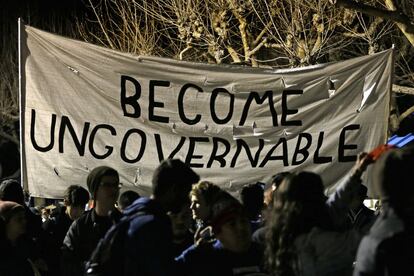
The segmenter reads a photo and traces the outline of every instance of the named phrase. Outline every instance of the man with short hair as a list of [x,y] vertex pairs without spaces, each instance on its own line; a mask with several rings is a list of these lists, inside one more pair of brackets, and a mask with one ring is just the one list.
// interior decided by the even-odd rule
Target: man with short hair
[[89,192],[93,200],[93,208],[85,213],[79,218],[72,223],[64,239],[62,250],[62,275],[83,275],[85,262],[89,261],[89,258],[99,241],[106,233],[113,223],[112,216],[120,216],[119,211],[116,210],[115,204],[118,198],[120,186],[118,173],[115,169],[105,166],[101,166],[93,169],[89,174],[87,178],[87,184]]
[[63,200],[64,206],[58,207],[54,209],[49,219],[43,224],[43,228],[48,234],[48,253],[49,275],[59,275],[60,271],[59,264],[61,254],[60,249],[67,232],[72,223],[84,213],[86,205],[89,200],[89,195],[86,189],[78,185],[71,185],[66,189]]
[[130,223],[125,243],[125,259],[123,275],[133,275],[160,276],[173,275],[175,271],[174,265],[173,246],[172,241],[173,237],[170,219],[167,215],[167,212],[178,213],[185,204],[189,205],[189,193],[193,184],[198,183],[199,177],[193,170],[178,159],[169,159],[162,161],[155,171],[152,180],[152,194],[151,198],[142,197],[134,202],[129,208],[124,211],[124,216],[137,215]]
[[351,202],[348,214],[348,218],[351,226],[351,228],[355,229],[364,234],[368,233],[369,230],[374,223],[376,218],[375,211],[371,210],[364,205],[364,201],[367,197],[367,187],[361,184],[358,192]]

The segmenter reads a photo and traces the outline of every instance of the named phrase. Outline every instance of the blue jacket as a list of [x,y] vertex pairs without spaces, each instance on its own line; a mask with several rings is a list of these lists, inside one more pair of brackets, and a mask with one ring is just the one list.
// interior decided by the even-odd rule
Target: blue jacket
[[263,265],[263,252],[257,243],[253,242],[247,252],[240,254],[232,252],[223,248],[223,246],[218,240],[213,244],[207,244],[199,246],[194,245],[184,251],[182,255],[176,258],[179,274],[185,276],[227,276],[238,275],[242,276],[253,275],[258,276],[265,275]]
[[173,250],[171,221],[158,202],[152,199],[143,197],[138,199],[123,212],[125,216],[131,215],[138,212],[143,213],[133,219],[130,223],[126,238],[125,247],[126,256],[125,261],[125,275],[138,276],[167,276],[171,275],[175,272]]

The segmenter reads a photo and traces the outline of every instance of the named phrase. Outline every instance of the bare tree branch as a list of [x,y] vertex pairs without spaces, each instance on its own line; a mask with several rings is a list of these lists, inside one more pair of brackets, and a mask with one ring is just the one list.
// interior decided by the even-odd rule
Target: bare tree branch
[[414,106],[412,106],[409,108],[398,117],[400,118],[398,118],[400,122],[414,112]]
[[329,0],[333,3],[339,6],[344,8],[358,11],[369,15],[386,19],[390,20],[396,23],[401,30],[414,47],[414,24],[406,14],[400,10],[396,8],[396,6],[392,0],[386,0],[387,7],[392,10],[387,10],[378,8],[358,2],[351,0]]
[[392,87],[392,91],[398,93],[413,95],[414,95],[414,88],[410,87],[402,86],[394,84]]

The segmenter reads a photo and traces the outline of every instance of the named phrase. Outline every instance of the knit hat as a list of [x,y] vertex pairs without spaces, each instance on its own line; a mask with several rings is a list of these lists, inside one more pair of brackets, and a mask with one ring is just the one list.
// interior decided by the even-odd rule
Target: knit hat
[[7,223],[9,220],[16,212],[25,210],[23,206],[17,203],[10,201],[0,201],[0,217]]
[[244,214],[244,210],[242,204],[235,198],[228,193],[224,191],[220,193],[220,194],[215,201],[212,206],[211,225],[213,228],[214,233],[219,233],[223,225],[228,222]]
[[91,195],[92,199],[95,199],[97,190],[101,183],[101,179],[105,176],[114,176],[118,178],[119,180],[119,177],[118,172],[114,169],[110,167],[104,166],[100,166],[95,168],[89,173],[89,174],[87,178],[87,184],[88,190]]

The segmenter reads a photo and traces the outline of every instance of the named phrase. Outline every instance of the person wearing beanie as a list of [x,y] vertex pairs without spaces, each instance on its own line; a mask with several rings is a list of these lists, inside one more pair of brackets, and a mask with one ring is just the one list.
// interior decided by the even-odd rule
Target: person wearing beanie
[[376,221],[366,236],[362,240],[358,249],[354,274],[355,276],[388,275],[414,275],[414,266],[411,264],[414,259],[414,183],[412,179],[412,171],[414,164],[414,146],[408,146],[410,147],[398,149],[398,148],[388,150],[375,163],[373,169],[373,182],[371,186],[374,190],[374,195],[379,196],[382,203],[382,209]]
[[131,220],[127,233],[125,244],[125,263],[119,265],[125,269],[121,275],[135,276],[142,275],[161,276],[176,275],[174,265],[174,256],[173,235],[171,223],[167,213],[170,212],[176,214],[183,210],[184,206],[189,206],[189,193],[193,184],[199,182],[199,176],[188,166],[179,159],[168,159],[161,162],[154,172],[152,180],[152,195],[150,198],[146,197],[141,197],[123,211],[123,216],[132,216],[138,213],[138,215]]
[[181,254],[176,260],[180,275],[198,275],[202,276],[213,275],[235,275],[242,272],[246,275],[266,275],[263,264],[263,252],[258,244],[251,240],[251,232],[250,223],[246,212],[241,203],[227,192],[223,191],[216,198],[212,205],[212,212],[210,224],[217,241],[213,243],[199,243],[190,247]]
[[25,214],[25,210],[23,206],[15,202],[9,201],[0,201],[0,258],[0,275],[34,275],[38,272],[37,268],[33,266],[29,258],[29,254],[27,244],[20,238],[25,234],[26,230],[27,222]]
[[105,166],[95,167],[88,175],[87,180],[88,190],[93,201],[93,208],[86,212],[72,223],[63,241],[62,252],[61,275],[83,275],[84,268],[84,264],[88,261],[90,256],[100,240],[106,233],[113,224],[114,218],[118,218],[121,216],[115,205],[119,195],[120,185],[118,172],[113,168]]

